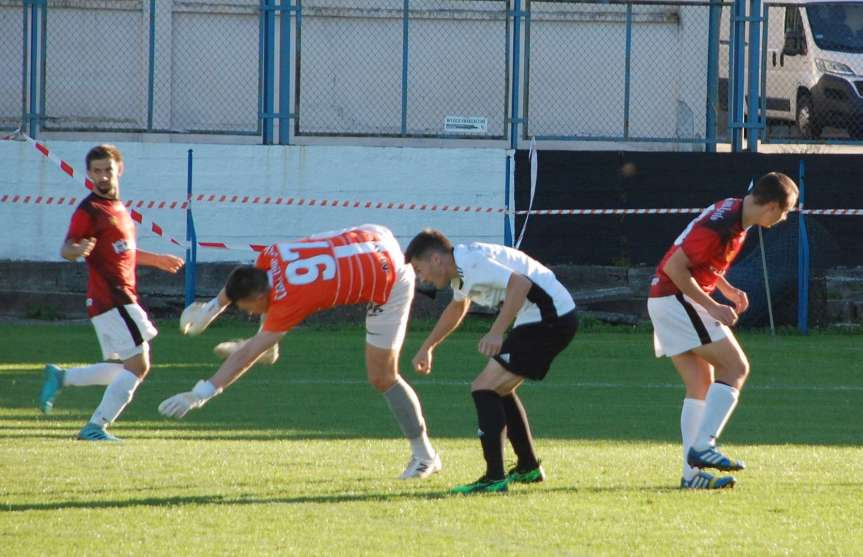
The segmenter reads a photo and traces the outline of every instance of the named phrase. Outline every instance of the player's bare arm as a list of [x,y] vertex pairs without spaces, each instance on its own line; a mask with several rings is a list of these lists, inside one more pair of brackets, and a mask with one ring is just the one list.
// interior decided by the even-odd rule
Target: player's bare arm
[[219,394],[226,388],[241,377],[257,360],[264,353],[278,343],[284,333],[261,331],[228,357],[215,374],[207,381],[199,381],[191,391],[179,393],[163,401],[159,406],[159,412],[168,417],[181,418],[187,414],[190,410],[200,408],[209,400]]
[[64,242],[60,252],[61,257],[70,261],[74,261],[81,257],[87,257],[95,247],[96,243],[96,238],[84,238],[82,239],[69,239]]
[[145,251],[137,248],[136,255],[137,264],[156,268],[171,273],[177,273],[183,266],[185,261],[181,258],[170,254],[162,254]]
[[497,316],[489,331],[479,342],[478,351],[486,356],[492,357],[498,354],[503,343],[503,336],[514,320],[518,312],[523,305],[532,286],[532,282],[526,277],[518,273],[512,273],[507,283],[506,294]]
[[470,299],[457,300],[453,299],[445,309],[439,318],[435,326],[422,345],[412,360],[413,368],[419,373],[425,375],[431,373],[432,363],[432,353],[435,347],[441,342],[453,331],[459,326],[470,307]]
[[692,264],[682,249],[678,249],[671,255],[662,270],[681,291],[707,310],[709,314],[722,323],[731,327],[737,320],[738,316],[736,311],[729,306],[717,302],[704,292],[692,276],[690,269]]
[[733,303],[738,314],[741,314],[747,310],[749,304],[747,294],[742,290],[737,288],[730,284],[724,276],[719,276],[717,283],[717,287],[724,296]]

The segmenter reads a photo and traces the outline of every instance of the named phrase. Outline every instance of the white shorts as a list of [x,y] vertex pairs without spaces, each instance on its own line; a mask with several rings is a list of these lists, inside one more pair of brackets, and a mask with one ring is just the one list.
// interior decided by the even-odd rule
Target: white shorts
[[732,335],[731,330],[711,316],[704,308],[687,296],[680,294],[648,299],[648,311],[654,330],[654,345],[656,357],[679,355],[699,346],[715,342]]
[[393,350],[400,350],[405,336],[414,292],[415,276],[412,266],[397,262],[397,276],[391,292],[386,302],[381,305],[369,304],[366,319],[366,343],[379,348]]
[[137,304],[122,305],[90,318],[95,329],[103,355],[104,360],[117,360],[124,361],[140,353],[148,352],[149,348],[148,341],[156,336],[158,332],[154,325],[150,322],[144,310]]

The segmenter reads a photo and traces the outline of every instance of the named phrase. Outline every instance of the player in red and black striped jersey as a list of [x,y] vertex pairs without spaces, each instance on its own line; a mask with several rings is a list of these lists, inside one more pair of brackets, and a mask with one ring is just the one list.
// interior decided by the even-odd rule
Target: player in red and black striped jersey
[[102,401],[77,437],[82,440],[117,440],[105,430],[119,415],[132,398],[136,389],[149,371],[149,341],[158,333],[138,303],[136,284],[136,266],[140,264],[175,273],[183,266],[183,259],[172,255],[151,253],[136,248],[134,223],[119,197],[119,179],[123,171],[123,160],[120,151],[112,145],[100,145],[90,150],[86,158],[87,175],[94,185],[93,192],[81,202],[73,214],[60,256],[72,262],[83,256],[88,266],[87,310],[96,331],[105,362],[83,367],[66,369],[50,364],[45,367],[45,380],[39,396],[39,407],[44,412],[50,412],[61,388],[65,386],[107,385]]
[[399,244],[389,230],[380,225],[365,225],[354,228],[320,234],[294,241],[272,244],[261,253],[253,266],[239,267],[232,272],[220,294],[207,304],[197,303],[186,309],[181,320],[181,330],[186,334],[200,334],[231,302],[250,314],[264,315],[261,329],[257,335],[225,350],[228,359],[208,381],[200,381],[193,390],[167,399],[158,408],[166,416],[181,418],[190,410],[198,408],[236,380],[254,364],[266,358],[273,363],[277,357],[277,344],[283,335],[313,313],[337,306],[367,303],[365,356],[368,380],[385,398],[411,447],[412,457],[400,478],[425,478],[441,469],[441,462],[429,441],[419,399],[412,388],[398,373],[398,358],[405,334],[414,290],[414,273],[410,266],[406,265]]
[[[716,441],[736,406],[739,393],[749,373],[749,362],[730,329],[748,306],[747,294],[728,283],[724,275],[741,248],[749,228],[754,225],[768,228],[784,220],[797,201],[797,185],[786,175],[773,172],[760,178],[744,199],[729,198],[709,206],[687,226],[661,260],[651,285],[647,308],[654,328],[654,344],[657,357],[669,356],[687,388],[680,419],[683,444],[683,474],[680,487],[706,489],[732,487],[736,481],[732,476],[715,477],[703,470],[708,467],[726,471],[744,469],[743,463],[730,459],[717,450]],[[710,295],[717,288],[735,307],[716,302]]]

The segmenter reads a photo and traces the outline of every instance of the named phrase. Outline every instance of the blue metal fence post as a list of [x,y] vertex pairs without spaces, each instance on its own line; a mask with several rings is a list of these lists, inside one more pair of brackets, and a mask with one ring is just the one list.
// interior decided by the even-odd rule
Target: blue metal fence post
[[632,28],[632,4],[627,2],[626,9],[625,48],[625,56],[624,110],[623,137],[629,139],[629,120],[631,76]]
[[154,108],[154,86],[155,64],[155,32],[156,0],[150,0],[149,9],[149,38],[148,59],[148,93],[147,108],[148,112],[147,119],[147,131],[153,130]]
[[511,123],[510,136],[510,149],[516,149],[518,141],[518,125],[520,121],[519,100],[520,64],[521,52],[520,54],[521,38],[521,22],[522,12],[520,6],[522,0],[513,0],[513,33],[511,103],[510,119]]
[[192,200],[193,182],[192,178],[193,158],[193,150],[189,149],[187,153],[187,194],[186,217],[186,259],[184,271],[185,286],[184,307],[188,307],[195,299],[196,283],[196,265],[197,243],[192,207]]
[[804,208],[805,186],[805,161],[801,159],[799,165],[799,177],[798,181],[799,191],[798,218],[799,222],[798,277],[798,329],[803,334],[808,334],[808,311],[810,263],[808,234],[805,222]]
[[27,101],[28,79],[28,63],[29,59],[28,44],[29,29],[28,22],[28,16],[25,4],[22,4],[22,54],[21,109],[21,120],[19,124],[22,128],[27,121]]
[[760,86],[761,69],[760,58],[761,54],[760,39],[760,29],[758,24],[761,20],[761,0],[750,0],[749,35],[748,56],[749,54],[748,69],[748,113],[747,117],[748,143],[748,150],[757,154],[761,123],[760,106]]
[[261,8],[263,12],[263,22],[262,31],[264,35],[263,46],[264,83],[263,88],[263,144],[273,144],[274,136],[274,89],[275,67],[274,56],[275,52],[275,17],[273,0],[261,0]]
[[38,108],[39,104],[38,85],[39,67],[38,63],[39,57],[39,6],[42,0],[32,0],[30,12],[30,52],[29,99],[28,122],[28,131],[30,136],[34,139],[38,137],[39,129],[39,119]]
[[292,0],[281,0],[280,23],[280,53],[279,76],[279,144],[286,145],[290,144],[290,132],[292,103],[291,102],[291,22]]
[[708,36],[707,81],[706,114],[706,127],[705,132],[706,144],[705,148],[706,152],[715,152],[716,148],[718,99],[719,48],[721,11],[721,4],[712,1],[709,8]]
[[731,48],[733,63],[733,75],[728,85],[732,91],[731,122],[731,146],[732,152],[740,152],[742,148],[744,117],[744,103],[745,49],[744,38],[746,14],[746,5],[745,0],[735,0],[733,9],[734,13],[732,30],[733,36]]
[[403,6],[402,29],[402,63],[401,86],[401,134],[406,136],[407,130],[407,95],[408,73],[409,41],[409,21],[408,17],[409,11],[409,0],[403,0]]
[[[521,0],[513,0],[513,37],[512,60],[511,102],[510,115],[510,149],[514,151],[518,144],[518,125],[521,120],[519,108],[519,93],[521,46]],[[514,167],[514,158],[512,152],[506,154],[505,175],[505,206],[506,212],[504,216],[504,245],[513,246],[512,225],[510,211],[511,172]]]

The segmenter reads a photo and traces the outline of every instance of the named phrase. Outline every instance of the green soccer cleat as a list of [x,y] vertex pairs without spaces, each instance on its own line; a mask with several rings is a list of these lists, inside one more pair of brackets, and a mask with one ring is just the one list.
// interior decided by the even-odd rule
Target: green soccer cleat
[[485,475],[474,482],[468,484],[457,486],[451,489],[449,493],[465,495],[483,493],[503,493],[508,491],[508,481],[506,478],[498,479],[490,479]]
[[106,431],[105,427],[99,425],[91,422],[89,422],[82,428],[77,436],[77,440],[90,441],[101,441],[118,442],[122,440]]
[[65,370],[62,368],[53,364],[47,364],[43,371],[43,384],[39,394],[37,406],[43,413],[48,414],[53,410],[54,402],[57,396],[62,389],[65,375]]
[[688,481],[681,477],[680,489],[718,489],[733,488],[736,482],[734,476],[725,476],[717,477],[703,471],[699,471],[693,478]]
[[507,481],[510,483],[536,483],[543,482],[546,478],[544,470],[539,463],[533,468],[520,468],[518,465],[510,469],[507,474]]

